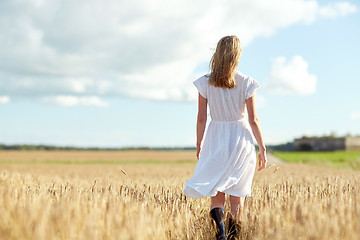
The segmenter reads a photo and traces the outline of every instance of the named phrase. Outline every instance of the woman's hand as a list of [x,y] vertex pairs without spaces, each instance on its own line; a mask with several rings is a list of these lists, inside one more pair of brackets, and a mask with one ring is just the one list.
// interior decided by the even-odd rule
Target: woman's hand
[[266,155],[266,151],[260,151],[258,155],[258,162],[259,166],[258,171],[259,171],[265,168],[266,167],[267,159]]

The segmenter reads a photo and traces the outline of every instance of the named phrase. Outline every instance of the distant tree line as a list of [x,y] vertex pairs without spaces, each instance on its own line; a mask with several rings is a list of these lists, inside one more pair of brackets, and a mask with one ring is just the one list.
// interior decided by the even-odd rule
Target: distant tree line
[[274,145],[267,145],[266,147],[268,152],[271,151],[293,151],[293,142],[287,142],[289,143]]
[[302,139],[310,139],[327,138],[337,138],[354,137],[360,137],[360,135],[353,135],[349,133],[348,133],[345,135],[341,135],[341,136],[336,133],[337,132],[333,132],[328,135],[316,136],[311,136],[303,135],[303,136],[299,138]]
[[68,146],[62,147],[58,146],[42,145],[26,145],[28,144],[22,145],[6,145],[0,144],[0,150],[25,150],[29,151],[30,150],[47,150],[51,151],[60,150],[100,150],[100,148],[83,148]]
[[130,150],[170,150],[168,151],[175,150],[194,150],[197,148],[193,147],[125,147],[113,148],[91,147],[85,147],[63,146],[41,145],[30,145],[26,144],[22,145],[8,145],[0,144],[0,150],[13,150],[34,151],[77,151],[81,150],[100,151],[105,151],[103,150],[109,151]]
[[[33,151],[31,150],[38,151],[77,151],[81,150],[96,151],[113,151],[136,150],[159,150],[164,151],[187,150],[196,150],[196,147],[120,147],[116,148],[116,147],[111,148],[101,147],[85,147],[63,146],[41,145],[30,145],[26,144],[20,145],[8,145],[0,144],[0,150],[16,150]],[[267,151],[293,151],[293,142],[287,142],[289,143],[274,145],[267,145]],[[328,135],[311,137],[305,135],[301,137],[301,139],[320,138],[337,138],[338,136],[334,133]],[[360,135],[352,135],[348,134],[343,137],[360,137]],[[258,151],[258,147],[256,144],[256,148]]]

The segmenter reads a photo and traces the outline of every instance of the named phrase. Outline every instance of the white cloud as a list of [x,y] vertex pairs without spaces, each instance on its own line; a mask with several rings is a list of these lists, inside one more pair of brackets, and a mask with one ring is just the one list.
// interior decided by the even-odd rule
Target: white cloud
[[315,1],[293,0],[277,0],[265,1],[259,0],[247,1],[229,0],[226,4],[213,0],[198,0],[169,1],[161,0],[147,1],[143,0],[131,1],[105,0],[46,0],[2,0],[0,11],[0,31],[4,33],[0,35],[0,84],[1,94],[14,98],[37,99],[50,96],[72,96],[79,98],[86,96],[108,97],[119,96],[159,100],[193,101],[197,98],[191,82],[200,75],[196,71],[197,67],[210,59],[212,53],[211,49],[222,36],[232,33],[240,37],[243,46],[250,44],[255,38],[272,35],[281,29],[300,23],[308,24],[320,17],[339,17],[358,11],[355,5],[345,2],[321,6]]
[[10,103],[8,102],[10,102],[10,98],[7,96],[0,96],[0,104]]
[[78,105],[96,106],[99,107],[107,107],[109,104],[106,102],[95,96],[84,96],[80,97],[74,96],[66,96],[60,95],[58,96],[46,97],[42,98],[42,101],[48,103],[52,103],[61,106],[68,107]]
[[350,119],[355,120],[359,120],[360,118],[360,112],[355,112],[350,114]]
[[275,58],[272,62],[270,75],[265,84],[265,87],[269,93],[276,94],[285,95],[290,94],[303,95],[307,95],[315,93],[316,89],[316,85],[317,79],[316,75],[308,73],[308,65],[306,61],[300,56],[294,56],[291,60],[287,61],[286,57],[279,57]]
[[262,95],[257,94],[256,97],[256,107],[259,108],[264,108],[262,107],[266,106],[266,98]]
[[357,7],[347,2],[339,2],[331,4],[330,4],[321,8],[319,11],[319,15],[324,17],[335,18],[341,16],[345,16],[349,14],[355,13],[357,11]]

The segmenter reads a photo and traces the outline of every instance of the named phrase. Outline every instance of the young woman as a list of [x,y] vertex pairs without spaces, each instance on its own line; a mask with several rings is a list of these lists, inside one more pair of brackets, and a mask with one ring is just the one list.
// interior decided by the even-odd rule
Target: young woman
[[[256,80],[237,71],[241,53],[240,40],[235,36],[226,36],[219,41],[210,63],[211,71],[210,75],[205,75],[193,82],[199,91],[198,106],[197,131],[197,155],[198,161],[192,178],[186,182],[184,192],[188,197],[199,198],[206,196],[211,196],[210,214],[217,226],[217,239],[234,239],[238,237],[245,197],[251,196],[251,187],[256,165],[256,153],[251,129],[259,147],[259,171],[267,166],[266,151],[257,114],[255,108],[255,91],[259,86]],[[225,233],[224,214],[225,194],[230,195],[231,215],[229,221],[228,238]],[[203,140],[207,118],[207,105],[209,105],[211,120],[204,141]],[[245,105],[247,109],[249,125],[245,122]]]

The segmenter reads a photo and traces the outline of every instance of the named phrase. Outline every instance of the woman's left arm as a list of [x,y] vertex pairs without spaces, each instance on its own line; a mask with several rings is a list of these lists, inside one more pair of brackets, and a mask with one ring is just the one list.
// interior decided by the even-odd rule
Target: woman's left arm
[[197,145],[196,143],[197,149],[197,159],[198,157],[198,160],[200,155],[202,142],[205,130],[207,118],[207,99],[205,98],[199,93],[198,106],[197,126]]

